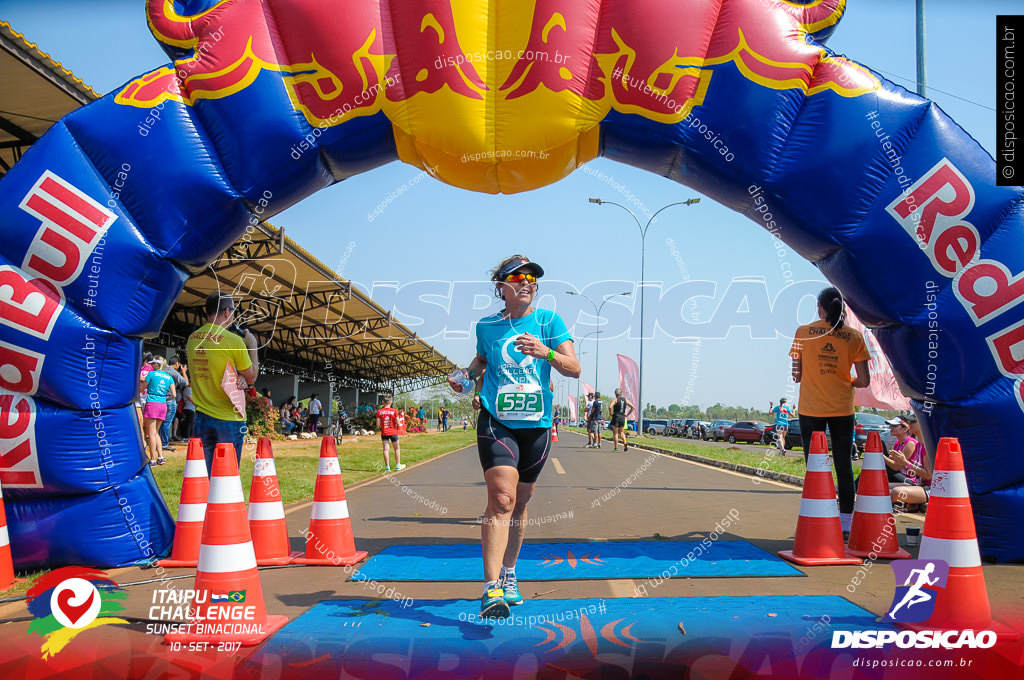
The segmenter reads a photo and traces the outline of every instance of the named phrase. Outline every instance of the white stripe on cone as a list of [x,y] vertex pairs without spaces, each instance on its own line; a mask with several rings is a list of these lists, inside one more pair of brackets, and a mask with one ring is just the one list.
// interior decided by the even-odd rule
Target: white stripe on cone
[[809,454],[806,469],[807,472],[831,472],[832,467],[827,454]]
[[0,527],[0,547],[9,546],[9,537],[8,530],[7,525]]
[[925,535],[922,539],[918,559],[922,560],[929,559],[940,559],[946,561],[950,567],[968,568],[981,566],[979,550],[976,539],[946,539],[936,538]]
[[886,466],[882,454],[877,452],[865,452],[862,467],[862,471],[873,470],[885,470]]
[[238,476],[228,477],[223,477],[215,476],[210,478],[210,486],[208,502],[220,504],[237,503],[244,503],[244,497],[240,478]]
[[253,477],[265,477],[276,476],[276,468],[274,459],[268,458],[266,459],[257,459],[255,462]]
[[935,471],[931,482],[930,497],[956,498],[968,498],[968,493],[965,472],[961,471]]
[[344,519],[349,517],[349,513],[347,505],[347,501],[328,501],[324,502],[313,502],[312,519],[323,520]]
[[192,478],[207,477],[207,470],[204,460],[186,460],[184,470],[183,476],[187,478]]
[[198,503],[194,504],[183,504],[179,505],[177,520],[179,522],[201,522],[205,520],[206,503]]
[[890,496],[881,496],[865,495],[857,494],[854,511],[872,514],[891,514],[893,510]]
[[285,515],[281,501],[272,501],[270,502],[249,502],[247,518],[251,521],[262,521],[284,519]]
[[253,546],[251,542],[237,544],[215,545],[202,544],[200,550],[197,571],[205,573],[223,573],[236,572],[257,568],[256,560]]
[[341,475],[340,466],[336,457],[330,457],[326,458],[320,458],[319,460],[318,475]]
[[802,498],[799,515],[804,517],[819,518],[829,518],[834,517],[839,518],[838,507],[835,499],[814,499]]

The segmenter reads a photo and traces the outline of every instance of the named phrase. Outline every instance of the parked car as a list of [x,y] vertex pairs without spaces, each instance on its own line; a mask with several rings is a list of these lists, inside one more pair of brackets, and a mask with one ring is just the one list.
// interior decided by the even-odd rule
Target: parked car
[[692,439],[696,439],[707,440],[710,424],[708,421],[697,421],[696,423],[692,424],[687,432],[687,436]]
[[678,437],[683,436],[684,423],[684,419],[671,419],[668,423],[665,429],[665,434],[668,436],[676,436]]
[[[785,448],[789,450],[793,450],[797,448],[802,448],[801,428],[798,419],[794,417],[789,420],[788,429],[786,435]],[[775,425],[769,425],[764,431],[762,437],[762,443],[769,446],[776,446],[775,435]]]
[[663,422],[653,422],[648,425],[647,434],[652,435],[665,435],[667,425]]
[[878,432],[883,442],[883,450],[888,450],[895,441],[895,437],[891,436],[889,426],[885,423],[886,419],[880,415],[868,413],[855,413],[855,432],[857,447],[860,452],[864,452],[869,432]]
[[[789,418],[785,449],[794,450],[798,448],[802,449],[802,432],[798,417]],[[774,431],[774,425],[770,425],[765,430],[762,437],[762,442],[770,446],[775,446]],[[832,450],[831,433],[826,429],[826,444],[830,453]]]
[[770,425],[763,421],[738,421],[724,430],[724,434],[727,441],[734,444],[738,441],[757,443],[761,442],[764,431]]
[[664,419],[645,419],[643,421],[643,431],[650,435],[664,435],[668,424],[668,421]]
[[694,418],[687,418],[682,421],[682,428],[680,436],[692,438],[697,438],[692,433],[693,428],[699,424],[701,420]]
[[[855,413],[855,439],[858,452],[863,453],[870,431],[878,432],[881,438],[884,452],[890,450],[895,441],[883,416],[869,413]],[[786,441],[786,449],[792,449],[802,447],[801,430],[798,418],[790,418]],[[774,426],[770,426],[765,431],[762,438],[763,443],[774,446]],[[833,449],[831,433],[827,431],[827,445],[831,453]]]
[[709,438],[714,441],[718,441],[720,439],[725,439],[724,430],[735,423],[736,421],[720,419],[712,422],[709,428]]

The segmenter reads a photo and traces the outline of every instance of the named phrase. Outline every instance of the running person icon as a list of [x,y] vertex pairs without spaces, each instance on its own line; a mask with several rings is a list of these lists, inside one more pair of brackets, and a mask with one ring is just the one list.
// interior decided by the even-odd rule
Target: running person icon
[[[501,262],[492,272],[496,295],[506,303],[504,311],[481,319],[476,328],[477,354],[468,368],[468,375],[479,387],[472,406],[480,411],[477,427],[477,446],[487,488],[487,505],[481,529],[485,583],[480,615],[488,617],[507,617],[510,605],[524,601],[518,590],[515,568],[527,525],[527,506],[550,449],[553,403],[550,376],[552,367],[563,376],[579,377],[581,371],[571,336],[561,318],[553,312],[532,307],[542,267],[517,254]],[[448,381],[456,389],[455,381]]]
[[917,573],[916,581],[906,593],[904,597],[886,616],[890,619],[895,620],[895,612],[905,605],[909,609],[914,605],[931,600],[935,595],[922,589],[924,585],[933,585],[940,580],[937,575],[933,580],[928,576],[934,572],[935,564],[929,561],[925,568],[911,570],[904,584],[909,586]]

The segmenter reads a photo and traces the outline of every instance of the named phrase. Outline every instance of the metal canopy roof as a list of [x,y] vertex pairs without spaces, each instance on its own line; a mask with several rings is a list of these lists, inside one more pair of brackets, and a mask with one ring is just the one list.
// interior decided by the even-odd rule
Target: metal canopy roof
[[262,362],[312,378],[376,391],[393,390],[403,391],[434,383],[457,367],[355,287],[341,278],[270,223],[263,223],[244,236],[205,270],[188,279],[162,330],[171,344],[183,344],[189,333],[205,323],[204,297],[218,289],[235,294],[240,317],[260,341]]
[[[167,345],[183,344],[190,332],[205,323],[204,298],[216,288],[237,293],[240,311],[248,317],[247,324],[261,340],[260,359],[268,372],[294,372],[300,377],[373,391],[408,390],[437,382],[456,366],[391,317],[388,313],[270,224],[264,223],[242,238],[211,265],[188,280],[160,333]],[[0,177],[57,121],[70,112],[100,97],[96,92],[2,20],[0,25]]]
[[36,141],[56,122],[68,113],[100,97],[91,88],[15,30],[6,22],[0,20],[0,82],[4,83],[0,91],[0,176],[7,172],[31,145]]

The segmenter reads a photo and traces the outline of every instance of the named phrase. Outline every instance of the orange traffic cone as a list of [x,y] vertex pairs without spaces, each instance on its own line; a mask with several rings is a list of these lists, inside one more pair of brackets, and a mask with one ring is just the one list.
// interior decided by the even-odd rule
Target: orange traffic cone
[[210,489],[194,586],[195,595],[192,605],[195,614],[193,619],[178,631],[167,634],[164,639],[166,643],[221,642],[237,642],[247,646],[257,644],[287,623],[287,617],[281,615],[267,616],[263,594],[246,516],[245,505],[235,452],[232,444],[218,444],[214,455]]
[[814,432],[807,461],[806,472],[793,550],[778,551],[779,556],[803,566],[838,565],[860,564],[862,560],[846,552],[844,544],[830,462],[827,453],[826,437],[824,432]]
[[270,439],[262,436],[258,441],[248,508],[248,520],[258,566],[290,564],[300,553],[291,554],[287,527]]
[[939,559],[949,564],[949,574],[944,592],[937,595],[935,608],[931,617],[920,625],[927,628],[958,629],[976,629],[989,627],[992,621],[986,586],[982,568],[960,445],[956,438],[942,437],[938,446],[923,534],[918,560]]
[[10,547],[9,536],[7,527],[6,514],[2,496],[2,487],[0,487],[0,590],[5,589],[14,584],[16,580],[14,573],[12,555]]
[[877,432],[870,432],[867,440],[850,533],[848,552],[861,557],[896,559],[910,558],[911,554],[899,546],[880,436]]
[[210,485],[202,443],[197,437],[189,440],[175,531],[171,554],[169,558],[159,560],[155,566],[170,567],[195,567],[198,563],[204,521]]
[[364,551],[356,551],[334,436],[325,436],[322,440],[318,474],[315,487],[312,514],[306,540],[305,556],[295,560],[294,564],[347,566],[354,564],[365,558],[368,553]]
[[559,441],[557,427],[552,427],[551,434],[551,443],[555,443]]

